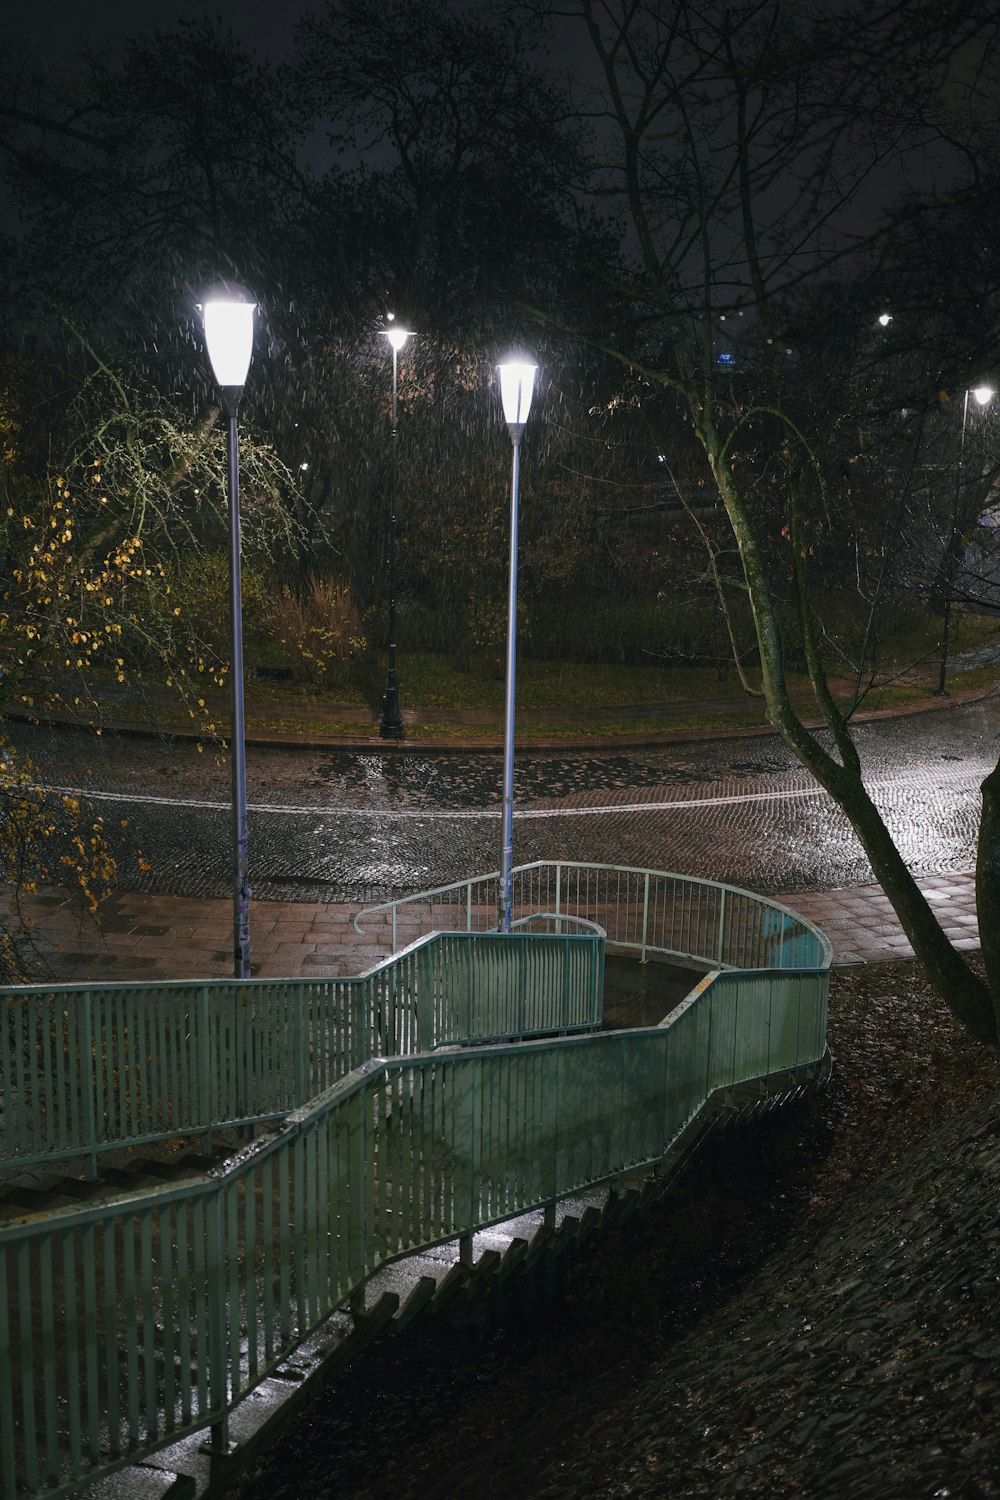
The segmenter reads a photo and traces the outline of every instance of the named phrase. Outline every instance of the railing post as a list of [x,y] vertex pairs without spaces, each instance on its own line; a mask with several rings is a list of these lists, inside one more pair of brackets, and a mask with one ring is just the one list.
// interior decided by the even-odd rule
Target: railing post
[[[465,959],[463,975],[464,985],[462,1011],[465,1039],[470,1040],[473,1033],[474,1019],[473,1004],[474,982],[474,944],[466,943],[464,947]],[[451,1040],[458,1040],[458,1007],[455,1003],[452,1012],[456,1022]]]
[[[0,1488],[5,1496],[16,1494],[17,1474],[15,1466],[15,1380],[12,1360],[6,1358],[0,1365]],[[11,1293],[8,1286],[6,1249],[0,1249],[0,1345],[6,1349],[10,1348],[9,1306]]]
[[[709,989],[703,1001],[707,999],[708,1004],[707,1013],[707,1030],[708,1034],[705,1055],[705,1075],[704,1096],[706,1100],[712,1091],[712,1062],[713,1054],[715,1013],[718,983],[716,982]],[[664,1090],[665,1100],[668,1092]]]
[[228,1345],[228,1323],[226,1301],[226,1281],[224,1257],[225,1239],[225,1190],[221,1184],[216,1184],[216,1202],[206,1217],[208,1276],[208,1319],[210,1403],[222,1413],[210,1426],[210,1452],[213,1458],[227,1457],[231,1450],[229,1439],[229,1397],[226,1369]]
[[308,1101],[308,1070],[306,1064],[306,1028],[303,1023],[304,1007],[303,985],[300,981],[295,987],[293,1000],[294,1012],[293,1026],[294,1030],[293,1065],[295,1072],[295,1097],[294,1104],[297,1109]]
[[244,1139],[253,1139],[254,1131],[252,1117],[260,1112],[257,1106],[257,1093],[254,1086],[255,1070],[253,1031],[253,1005],[245,982],[241,987],[231,1012],[233,1025],[241,1030],[238,1050],[235,1036],[231,1036],[229,1044],[234,1056],[238,1051],[241,1061],[240,1071],[237,1080],[232,1115],[243,1119],[242,1134]]
[[561,923],[558,919],[561,915],[561,862],[557,862],[556,867],[555,910],[557,919],[556,928],[557,935],[562,932]]
[[415,1017],[415,1044],[417,1052],[427,1052],[435,1046],[435,1015],[436,1011],[434,945],[427,943],[418,953],[417,966],[416,999],[414,1003]]
[[216,1049],[211,1045],[211,1020],[208,985],[202,985],[199,995],[199,1028],[202,1032],[198,1053],[200,1135],[200,1149],[204,1155],[210,1154],[212,1142],[212,1074]]
[[480,1063],[473,1062],[471,1068],[471,1094],[469,1156],[469,1182],[468,1227],[467,1232],[469,1261],[471,1265],[472,1243],[477,1217],[476,1211],[477,1191],[476,1178],[480,1153],[477,1137],[477,1130],[480,1087]]
[[94,1033],[92,995],[89,986],[83,994],[83,1039],[81,1050],[83,1055],[80,1061],[86,1065],[79,1069],[83,1086],[83,1107],[85,1114],[87,1155],[85,1172],[87,1179],[96,1180],[98,1173],[97,1148],[97,1082],[100,1071],[97,1039]]
[[718,939],[716,956],[717,962],[721,967],[723,960],[723,954],[725,923],[727,906],[727,892],[725,887],[722,888],[719,914]]
[[591,945],[591,972],[592,976],[591,1019],[595,1025],[603,1024],[603,996],[605,949],[604,939],[595,936]]
[[650,882],[650,871],[645,871],[643,904],[642,931],[640,961],[644,964],[647,960],[648,927],[649,892]]

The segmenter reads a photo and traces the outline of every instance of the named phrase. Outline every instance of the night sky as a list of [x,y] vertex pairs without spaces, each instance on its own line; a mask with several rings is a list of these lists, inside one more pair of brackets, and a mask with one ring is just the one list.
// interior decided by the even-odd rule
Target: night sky
[[[306,15],[324,10],[323,0],[215,0],[98,0],[45,0],[33,5],[26,0],[0,0],[0,38],[22,39],[37,49],[43,58],[53,62],[73,55],[80,41],[99,42],[103,39],[131,36],[155,29],[168,30],[180,19],[221,18],[239,40],[255,50],[261,58],[281,62],[292,44],[297,23]],[[476,9],[476,0],[467,0]]]
[[[58,67],[70,72],[81,47],[111,43],[157,30],[171,31],[180,20],[196,20],[207,15],[230,26],[236,39],[268,63],[282,63],[293,47],[296,27],[305,16],[324,10],[323,0],[216,0],[215,5],[202,0],[44,0],[34,5],[25,0],[0,0],[0,50],[8,43],[25,48],[29,56],[45,68]],[[5,185],[0,183],[0,232],[18,234],[18,215]]]
[[231,26],[238,39],[268,59],[281,60],[292,42],[296,25],[303,16],[322,9],[322,0],[219,0],[215,4],[181,0],[48,0],[32,6],[24,0],[0,0],[0,35],[28,42],[45,61],[61,62],[72,56],[80,42],[98,43],[106,39],[135,35],[155,29],[170,30],[179,19],[196,19],[203,16],[220,17]]

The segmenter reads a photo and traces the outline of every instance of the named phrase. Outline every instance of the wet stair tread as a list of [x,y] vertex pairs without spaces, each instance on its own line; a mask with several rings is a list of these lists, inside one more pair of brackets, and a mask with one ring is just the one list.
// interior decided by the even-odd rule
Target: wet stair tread
[[100,1201],[115,1194],[203,1180],[208,1173],[223,1164],[231,1153],[223,1147],[210,1154],[188,1153],[169,1160],[139,1157],[125,1166],[104,1165],[95,1179],[68,1174],[48,1174],[29,1181],[17,1180],[0,1183],[0,1222],[70,1206]]

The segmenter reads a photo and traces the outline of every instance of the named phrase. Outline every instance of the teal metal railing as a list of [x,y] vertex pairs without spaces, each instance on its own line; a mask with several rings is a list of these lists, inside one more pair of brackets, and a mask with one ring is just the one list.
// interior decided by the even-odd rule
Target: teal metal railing
[[[729,885],[646,868],[538,861],[514,868],[514,912],[519,918],[534,912],[598,922],[606,932],[609,944],[644,959],[651,955],[693,959],[723,968],[795,968],[828,965],[832,954],[826,937],[795,912],[757,894]],[[422,933],[440,927],[471,932],[495,929],[500,898],[499,871],[365,908],[354,918],[357,931],[370,934],[383,928],[390,951]]]
[[302,981],[256,980],[30,987],[0,991],[0,1167],[85,1155],[92,1175],[100,1151],[284,1116],[375,1055],[391,1056],[439,1047],[599,1026],[603,985],[603,933],[591,924],[577,924],[576,930],[558,935],[520,931],[507,938],[454,933],[430,934],[356,978]]
[[[230,1411],[382,1264],[662,1160],[718,1090],[818,1066],[825,1052],[829,946],[808,924],[788,925],[781,907],[771,922],[751,912],[739,919],[753,949],[770,942],[775,968],[715,969],[659,1027],[521,1041],[503,1046],[474,1044],[363,1061],[288,1115],[278,1135],[249,1146],[227,1170],[191,1186],[157,1188],[0,1225],[0,1473],[5,1497],[68,1493],[97,1477],[207,1426],[224,1452]],[[509,984],[495,1005],[454,973],[474,955],[511,939],[459,935],[433,989],[435,1026],[468,1039],[478,1026],[500,1036],[514,1017]],[[661,888],[626,880],[611,886],[645,902],[642,924],[623,911],[614,928],[640,947],[663,935]],[[716,923],[701,923],[713,946],[730,932],[713,896]],[[567,1015],[540,980],[545,1022]],[[420,983],[417,1010],[407,1035],[423,1047]],[[807,951],[810,934],[817,963],[792,966],[789,953]],[[561,881],[559,902],[546,924],[566,922]],[[601,905],[607,906],[609,882],[596,882]],[[650,910],[661,912],[660,927],[649,927]]]

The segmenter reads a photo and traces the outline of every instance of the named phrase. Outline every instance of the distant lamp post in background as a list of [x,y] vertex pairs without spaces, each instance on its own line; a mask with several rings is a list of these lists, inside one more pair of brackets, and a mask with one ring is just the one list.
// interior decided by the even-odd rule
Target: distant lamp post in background
[[516,662],[518,524],[519,460],[520,443],[530,407],[537,365],[512,360],[499,366],[503,412],[513,444],[511,494],[510,544],[504,733],[501,882],[501,931],[508,934],[511,929],[512,903],[512,886],[514,714]]
[[397,572],[397,528],[396,517],[398,473],[397,426],[397,399],[398,355],[412,331],[399,326],[394,326],[382,330],[392,349],[391,442],[391,451],[388,578],[388,656],[387,679],[380,730],[381,738],[402,739],[405,733],[401,713],[396,663],[396,594]]
[[945,691],[949,646],[951,610],[958,550],[962,475],[970,392],[979,407],[986,407],[996,393],[989,385],[982,384],[972,388],[966,388],[964,395],[960,445],[950,531],[942,568],[943,596],[942,651],[937,693],[943,695]]
[[231,630],[231,731],[234,917],[234,976],[239,979],[251,977],[250,940],[244,705],[239,498],[239,465],[237,415],[252,354],[255,303],[242,287],[228,286],[207,295],[203,304],[205,339],[212,370],[220,390],[223,408],[228,418],[228,482]]

